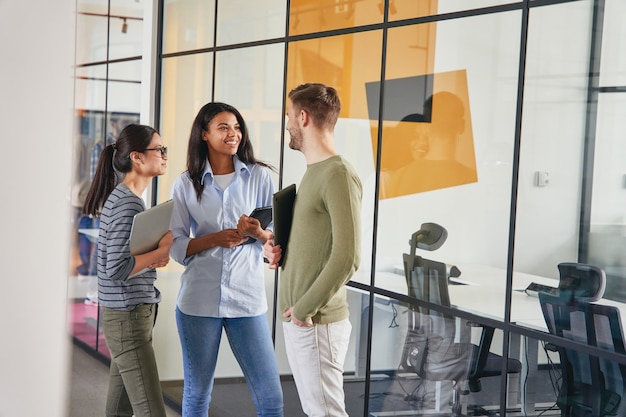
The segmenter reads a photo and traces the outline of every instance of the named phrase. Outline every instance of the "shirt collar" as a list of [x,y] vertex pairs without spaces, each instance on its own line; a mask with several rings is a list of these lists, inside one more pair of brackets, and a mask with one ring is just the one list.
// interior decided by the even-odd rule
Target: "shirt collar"
[[[245,163],[241,161],[237,155],[233,155],[233,160],[235,171],[235,175],[250,175],[250,169]],[[214,179],[214,175],[211,167],[209,163],[207,163],[204,170],[202,177],[201,183],[204,185],[205,178],[209,177],[210,182],[213,183]]]

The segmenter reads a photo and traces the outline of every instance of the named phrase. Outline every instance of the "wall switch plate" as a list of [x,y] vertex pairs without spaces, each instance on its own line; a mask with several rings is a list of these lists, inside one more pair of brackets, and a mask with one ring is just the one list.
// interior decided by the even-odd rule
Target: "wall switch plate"
[[549,183],[549,173],[544,171],[536,171],[535,174],[535,185],[539,187],[544,187],[548,185]]

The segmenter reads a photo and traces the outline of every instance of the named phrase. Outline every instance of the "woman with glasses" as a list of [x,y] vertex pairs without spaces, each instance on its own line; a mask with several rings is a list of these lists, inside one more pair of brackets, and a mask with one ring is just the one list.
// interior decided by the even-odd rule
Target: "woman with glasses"
[[255,157],[244,119],[237,109],[227,104],[211,102],[202,107],[193,122],[188,144],[187,169],[176,181],[173,187],[174,209],[170,226],[174,239],[171,254],[172,258],[184,266],[176,310],[177,325],[183,354],[184,384],[182,413],[184,417],[206,417],[210,404],[219,347],[223,329],[246,380],[259,417],[283,416],[283,396],[271,337],[266,315],[267,308],[262,251],[263,245],[271,235],[271,231],[262,229],[258,220],[248,215],[256,208],[271,205],[274,190],[267,164],[259,161]]
[[167,265],[173,238],[169,230],[160,240],[157,249],[135,256],[130,255],[129,241],[134,215],[146,209],[141,196],[153,178],[167,172],[167,151],[159,134],[149,126],[130,124],[122,130],[116,142],[105,147],[98,161],[97,169],[83,207],[83,213],[100,218],[97,252],[98,297],[102,312],[102,324],[107,346],[111,355],[110,373],[105,416],[165,417],[166,415],[152,342],[152,332],[161,295],[154,283],[157,277],[155,268]]

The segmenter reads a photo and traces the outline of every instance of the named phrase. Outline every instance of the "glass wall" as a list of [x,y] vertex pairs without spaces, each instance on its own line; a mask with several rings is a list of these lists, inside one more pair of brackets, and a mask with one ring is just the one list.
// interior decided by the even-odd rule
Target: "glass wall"
[[74,338],[107,357],[108,352],[100,327],[97,286],[95,250],[98,233],[98,219],[81,214],[82,205],[94,175],[99,155],[106,145],[112,144],[123,127],[132,122],[139,122],[141,109],[142,56],[144,27],[143,22],[144,10],[142,4],[132,1],[101,0],[97,1],[77,1],[76,67],[75,98],[76,119],[75,158],[76,164],[73,176],[72,204],[74,212],[72,220],[75,232],[70,268],[71,327]]
[[[555,289],[560,285],[559,263],[593,263],[606,272],[606,291],[597,303],[621,310],[626,292],[624,203],[625,175],[622,113],[626,110],[625,38],[621,23],[626,11],[620,0],[491,0],[281,1],[225,1],[173,0],[162,3],[158,129],[169,149],[168,174],[159,179],[157,202],[169,198],[173,182],[185,170],[188,135],[196,112],[208,101],[224,101],[237,107],[246,119],[257,156],[279,169],[271,175],[276,188],[293,183],[298,185],[306,168],[304,158],[285,144],[285,95],[301,82],[324,82],[338,89],[343,107],[335,132],[336,150],[352,163],[363,183],[361,265],[348,284],[352,333],[345,368],[346,405],[350,416],[414,415],[454,411],[468,415],[559,415],[567,379],[567,353],[563,348],[626,364],[626,355],[617,348],[606,350],[606,344],[582,343],[570,329],[558,334],[545,320],[550,300],[527,289],[532,283]],[[140,105],[126,95],[136,87],[138,56],[112,63],[95,40],[78,69],[77,107],[84,108],[82,147],[109,133],[113,111],[132,116]],[[163,299],[154,339],[161,378],[174,394],[182,385],[182,358],[173,314],[182,267],[173,262],[158,273]],[[295,393],[274,301],[281,274],[266,269],[265,278],[272,330],[285,393]],[[251,406],[240,369],[226,343],[221,343],[216,388],[242,389],[241,402],[249,414]],[[85,27],[119,37],[124,20],[109,17],[106,24],[85,12]],[[285,415],[303,416],[296,396],[286,396]],[[216,394],[212,401],[216,408],[231,410],[236,406]],[[623,384],[612,382],[607,398],[623,397]]]
[[626,174],[623,163],[617,159],[625,144],[621,132],[623,128],[623,119],[619,115],[623,114],[626,104],[626,73],[623,69],[626,45],[624,38],[624,28],[618,22],[626,16],[626,6],[622,1],[606,1],[602,31],[602,37],[600,46],[599,72],[597,82],[597,117],[595,121],[595,152],[591,161],[593,168],[593,179],[590,192],[591,198],[589,213],[588,256],[589,262],[604,267],[607,275],[607,296],[619,302],[626,302],[626,265],[623,254],[626,248]]

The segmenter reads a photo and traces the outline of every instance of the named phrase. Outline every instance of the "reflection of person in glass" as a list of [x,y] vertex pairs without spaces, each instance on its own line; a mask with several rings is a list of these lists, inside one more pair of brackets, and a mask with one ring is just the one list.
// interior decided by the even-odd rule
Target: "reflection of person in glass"
[[[84,303],[93,305],[97,304],[97,278],[96,245],[83,233],[79,233],[79,254],[81,263],[77,268],[77,272],[81,278],[85,275],[89,281],[87,292]],[[99,160],[101,154],[106,147],[115,143],[121,132],[125,127],[131,124],[131,120],[117,113],[112,113],[110,117],[110,129],[105,138],[99,140],[94,143],[90,156],[89,179],[84,181],[83,186],[87,191],[95,175]],[[99,229],[99,219],[93,216],[83,215],[79,220],[78,229]]]
[[465,130],[465,111],[462,101],[455,95],[449,92],[440,92],[434,94],[425,104],[426,109],[430,108],[431,118],[430,123],[419,121],[424,119],[419,115],[408,115],[404,120],[413,121],[415,126],[409,141],[409,151],[414,161],[390,174],[387,196],[397,196],[432,190],[474,182],[477,180],[476,168],[463,164],[460,159],[473,160],[473,154],[470,159],[459,154],[459,143]]
[[94,145],[91,152],[90,179],[93,179],[100,155],[105,147],[114,143],[117,139],[120,133],[125,127],[131,123],[131,120],[117,113],[112,113],[110,117],[110,129],[105,138],[97,141]]

